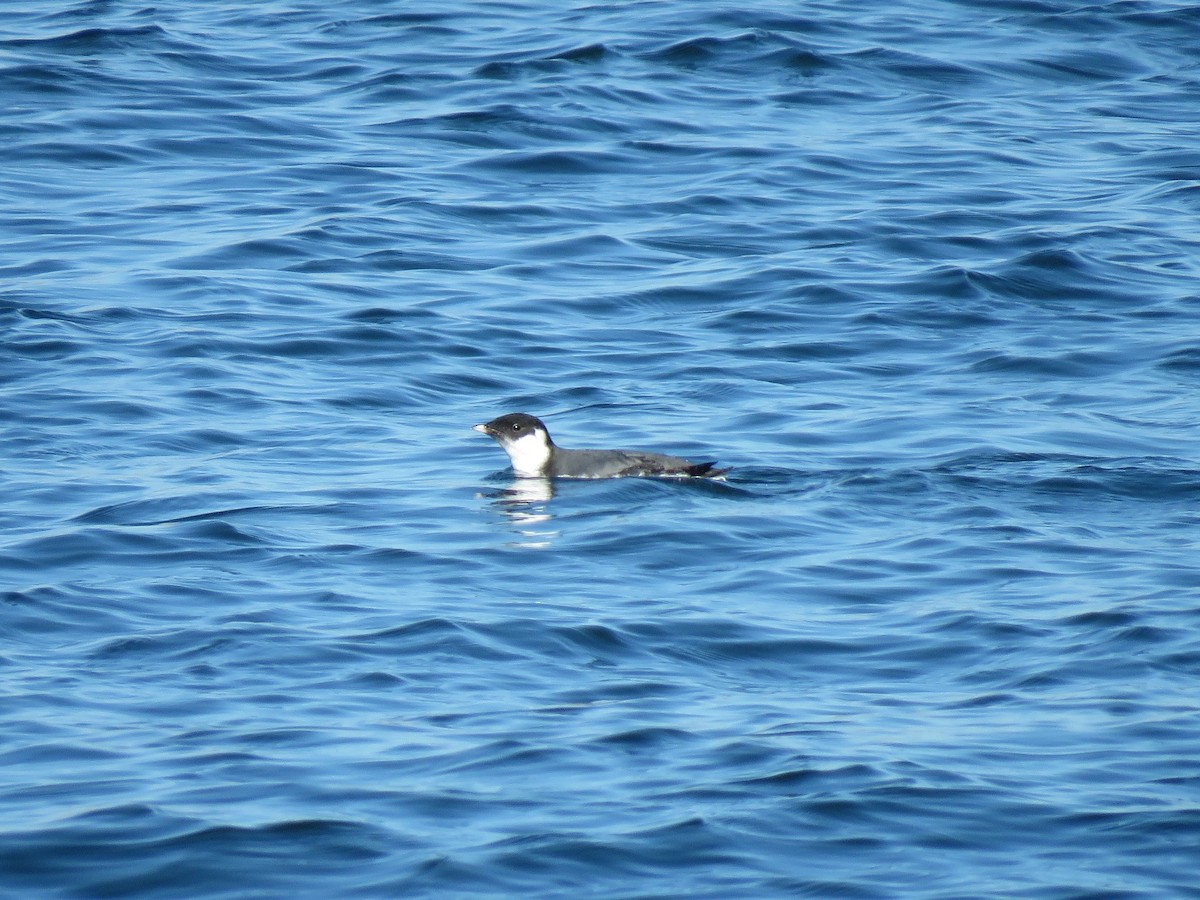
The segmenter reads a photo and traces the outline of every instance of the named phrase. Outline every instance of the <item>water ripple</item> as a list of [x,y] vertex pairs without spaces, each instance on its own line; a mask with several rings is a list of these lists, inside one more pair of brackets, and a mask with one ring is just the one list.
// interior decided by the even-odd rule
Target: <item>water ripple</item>
[[[1197,410],[1195,60],[1200,14],[1157,3],[815,4],[800,11],[637,4],[548,9],[521,2],[414,9],[386,0],[365,10],[298,4],[166,3],[151,6],[15,4],[0,26],[5,149],[0,362],[4,708],[0,892],[24,895],[459,894],[773,896],[1182,896],[1194,892],[1195,759]],[[650,448],[733,466],[728,482],[512,480],[504,455],[469,426],[518,408],[542,415],[563,445]]]

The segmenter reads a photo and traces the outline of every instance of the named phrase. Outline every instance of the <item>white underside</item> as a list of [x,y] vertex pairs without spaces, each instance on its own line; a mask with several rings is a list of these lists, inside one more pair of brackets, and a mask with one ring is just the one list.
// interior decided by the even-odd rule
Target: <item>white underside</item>
[[549,460],[551,451],[544,434],[535,431],[502,445],[509,457],[513,471],[519,476],[528,477],[542,476]]

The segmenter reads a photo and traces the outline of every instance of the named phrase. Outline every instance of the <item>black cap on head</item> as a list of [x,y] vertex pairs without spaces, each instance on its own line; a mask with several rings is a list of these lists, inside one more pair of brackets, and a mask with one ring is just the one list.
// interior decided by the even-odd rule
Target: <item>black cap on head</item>
[[499,417],[481,426],[476,426],[477,429],[496,437],[505,437],[509,439],[516,439],[537,430],[547,431],[544,424],[537,417],[524,413],[511,413]]

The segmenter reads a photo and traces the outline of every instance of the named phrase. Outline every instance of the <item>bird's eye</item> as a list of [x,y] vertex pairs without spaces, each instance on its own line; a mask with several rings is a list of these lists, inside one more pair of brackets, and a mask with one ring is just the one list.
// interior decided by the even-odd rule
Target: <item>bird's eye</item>
[[521,423],[515,423],[511,425],[512,431],[517,432],[521,431],[522,427]]

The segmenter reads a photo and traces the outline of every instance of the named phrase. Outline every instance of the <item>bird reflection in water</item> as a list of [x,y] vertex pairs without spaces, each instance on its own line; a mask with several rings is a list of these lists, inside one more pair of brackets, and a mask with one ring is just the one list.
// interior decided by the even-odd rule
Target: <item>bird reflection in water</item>
[[549,478],[515,478],[508,487],[484,493],[479,496],[489,500],[492,507],[506,517],[519,533],[522,540],[510,542],[511,546],[538,549],[548,547],[559,532],[555,530],[546,530],[544,524],[552,520],[554,515],[549,511],[549,503],[555,494],[552,482]]

